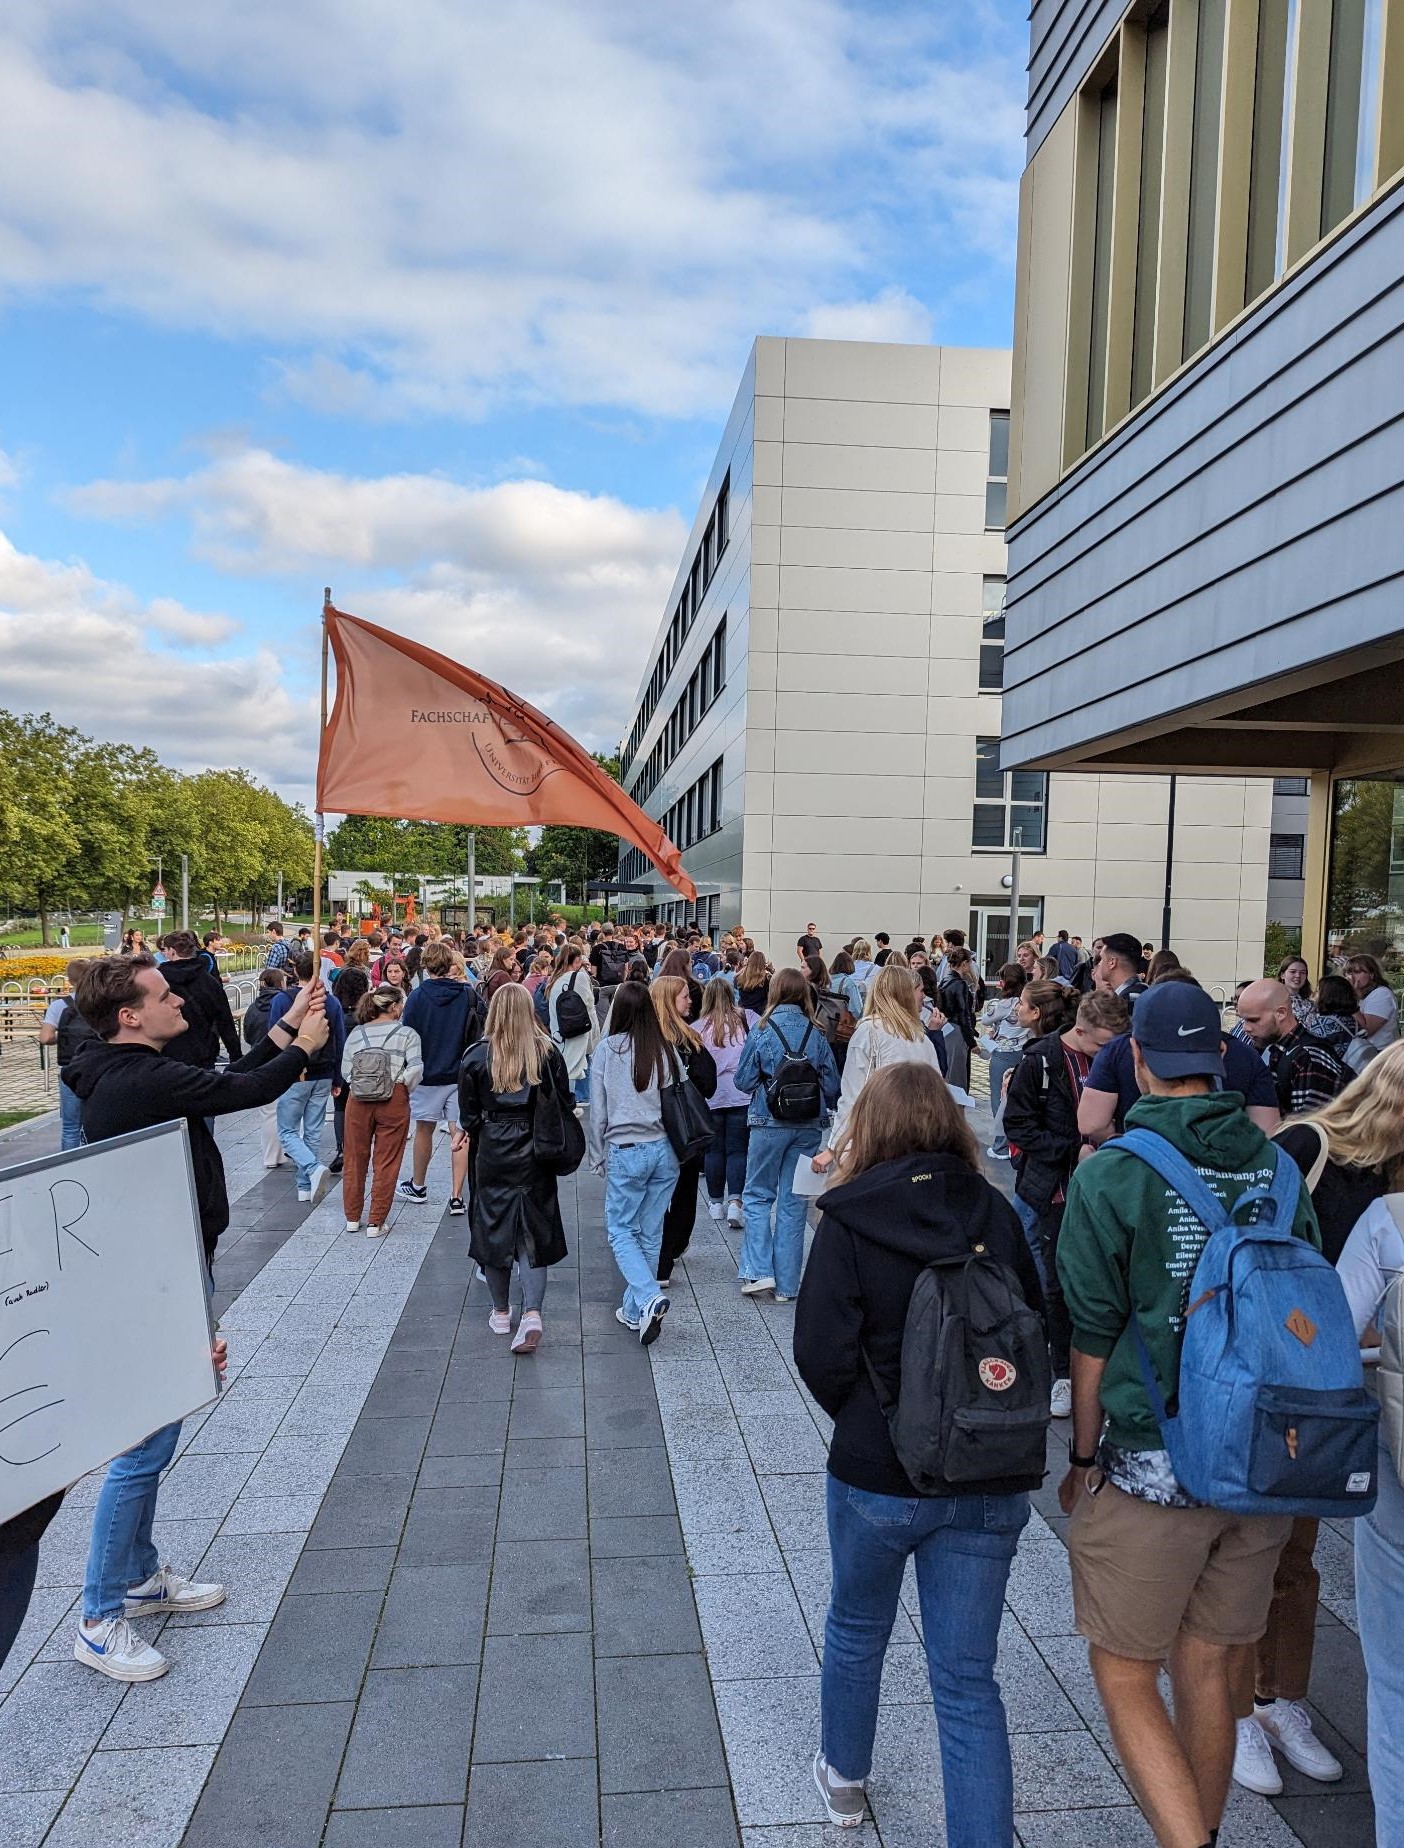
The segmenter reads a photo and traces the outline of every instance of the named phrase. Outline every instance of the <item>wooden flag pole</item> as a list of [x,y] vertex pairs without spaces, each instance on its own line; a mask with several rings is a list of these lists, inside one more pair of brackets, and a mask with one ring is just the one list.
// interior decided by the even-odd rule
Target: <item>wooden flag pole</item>
[[[313,934],[312,951],[315,971],[319,966],[321,949],[324,818],[319,808],[315,815],[313,915]],[[321,623],[320,712],[318,747],[319,758],[327,724],[328,686],[328,615],[331,608],[331,590],[329,586],[324,588],[324,601]]]

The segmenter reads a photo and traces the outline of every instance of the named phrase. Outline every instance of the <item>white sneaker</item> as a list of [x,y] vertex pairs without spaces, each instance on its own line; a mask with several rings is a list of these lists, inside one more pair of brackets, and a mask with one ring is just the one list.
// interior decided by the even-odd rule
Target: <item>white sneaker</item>
[[815,1781],[825,1805],[830,1822],[841,1827],[858,1827],[863,1823],[866,1812],[866,1797],[862,1783],[839,1782],[820,1750],[815,1756],[813,1767]]
[[1264,1796],[1272,1796],[1282,1793],[1282,1780],[1277,1770],[1268,1736],[1255,1718],[1238,1719],[1236,1726],[1236,1745],[1232,1773],[1233,1780],[1243,1787]]
[[637,1333],[641,1324],[630,1319],[621,1306],[615,1309],[615,1319],[624,1327]]
[[221,1605],[226,1600],[226,1588],[221,1584],[196,1582],[179,1574],[167,1563],[163,1563],[153,1575],[142,1584],[129,1589],[126,1595],[124,1614],[128,1618],[144,1616],[157,1611],[172,1612],[192,1612],[209,1610]]
[[741,1293],[749,1295],[761,1294],[773,1291],[775,1287],[775,1280],[773,1275],[759,1278],[743,1280],[740,1285]]
[[112,1679],[124,1682],[137,1682],[157,1679],[167,1672],[170,1663],[159,1651],[139,1638],[125,1617],[118,1617],[90,1624],[81,1620],[74,1645],[74,1660],[85,1663]]
[[298,1188],[296,1194],[296,1198],[299,1203],[310,1203],[312,1199],[311,1189]]
[[744,1215],[742,1203],[739,1199],[734,1199],[729,1202],[727,1209],[727,1223],[729,1227],[739,1229],[744,1228]]
[[327,1164],[319,1163],[314,1169],[311,1176],[309,1194],[312,1203],[317,1204],[324,1198],[332,1178],[330,1168]]
[[358,1233],[361,1229],[361,1224],[359,1220],[346,1219],[344,1230],[348,1234]]
[[510,1311],[498,1311],[494,1309],[489,1315],[488,1324],[490,1331],[497,1335],[509,1335],[512,1331],[511,1316]]
[[1071,1417],[1073,1406],[1071,1380],[1065,1378],[1055,1380],[1052,1386],[1050,1404],[1052,1418],[1059,1419]]
[[379,1239],[383,1237],[388,1230],[388,1226],[384,1225],[369,1224],[366,1228],[366,1236],[371,1239]]
[[1256,1705],[1254,1718],[1272,1747],[1276,1747],[1296,1770],[1318,1781],[1329,1783],[1339,1780],[1343,1774],[1343,1766],[1315,1735],[1305,1703],[1278,1699],[1264,1705]]
[[707,1203],[710,1217],[714,1222],[722,1223],[726,1215],[726,1206],[723,1200],[714,1200],[709,1197]]

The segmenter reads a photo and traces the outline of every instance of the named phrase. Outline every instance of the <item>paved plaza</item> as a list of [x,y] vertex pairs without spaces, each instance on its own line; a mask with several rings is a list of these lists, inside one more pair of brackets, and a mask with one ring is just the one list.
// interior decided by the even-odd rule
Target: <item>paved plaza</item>
[[[513,1848],[821,1848],[831,1840],[810,1775],[828,1573],[822,1488],[827,1422],[799,1384],[790,1353],[792,1310],[735,1291],[735,1237],[702,1214],[660,1342],[646,1352],[613,1321],[618,1281],[602,1229],[602,1185],[586,1173],[561,1184],[570,1259],[552,1273],[541,1353],[517,1362],[487,1329],[484,1286],[470,1283],[466,1222],[444,1218],[446,1152],[436,1151],[429,1207],[402,1206],[386,1241],[345,1236],[337,1194],[312,1211],[295,1203],[291,1171],[262,1169],[253,1119],[220,1124],[235,1215],[216,1264],[218,1305],[231,1352],[229,1386],[216,1408],[189,1421],[161,1496],[156,1540],[178,1565],[229,1583],[220,1610],[142,1626],[171,1658],[168,1677],[126,1689],[74,1663],[71,1642],[96,1480],[80,1482],[46,1536],[33,1608],[0,1682],[0,1844],[22,1848],[458,1848],[462,1842]],[[999,1670],[1012,1734],[1019,1836],[1026,1848],[1139,1848],[1152,1842],[1122,1783],[1074,1628],[1055,1489],[1066,1426],[1054,1426],[1051,1474],[1014,1562]],[[1349,1531],[1325,1528],[1318,1556],[1324,1590],[1313,1691],[1319,1731],[1347,1768],[1331,1790],[1286,1771],[1286,1794],[1272,1803],[1234,1790],[1224,1848],[1367,1848],[1373,1836],[1364,1770],[1363,1675],[1354,1631]],[[876,1822],[841,1839],[915,1848],[943,1842],[939,1763],[912,1585],[888,1654],[872,1794]],[[0,1138],[0,1166],[56,1146],[54,1117]]]

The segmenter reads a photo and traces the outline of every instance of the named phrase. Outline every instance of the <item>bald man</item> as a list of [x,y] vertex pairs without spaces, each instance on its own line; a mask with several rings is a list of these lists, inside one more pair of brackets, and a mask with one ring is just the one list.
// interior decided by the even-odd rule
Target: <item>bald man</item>
[[1279,980],[1265,979],[1250,984],[1238,995],[1237,1018],[1255,1048],[1261,1053],[1276,1086],[1283,1117],[1315,1111],[1343,1091],[1352,1075],[1332,1048],[1303,1029],[1293,1011],[1289,991]]

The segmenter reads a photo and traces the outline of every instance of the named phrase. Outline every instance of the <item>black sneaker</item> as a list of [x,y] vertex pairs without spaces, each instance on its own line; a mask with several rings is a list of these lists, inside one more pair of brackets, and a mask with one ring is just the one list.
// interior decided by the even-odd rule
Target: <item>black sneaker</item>
[[451,1216],[463,1216],[466,1212],[466,1204],[461,1196],[452,1196],[448,1203],[448,1211]]
[[334,1174],[339,1174],[343,1171],[344,1163],[344,1156],[339,1152],[328,1165],[329,1171]]
[[401,1198],[417,1203],[424,1203],[428,1197],[427,1184],[423,1186],[416,1186],[412,1180],[408,1179],[401,1182],[398,1192]]
[[662,1321],[670,1306],[668,1296],[660,1294],[645,1308],[640,1325],[639,1339],[642,1345],[647,1346],[652,1345],[661,1333]]

